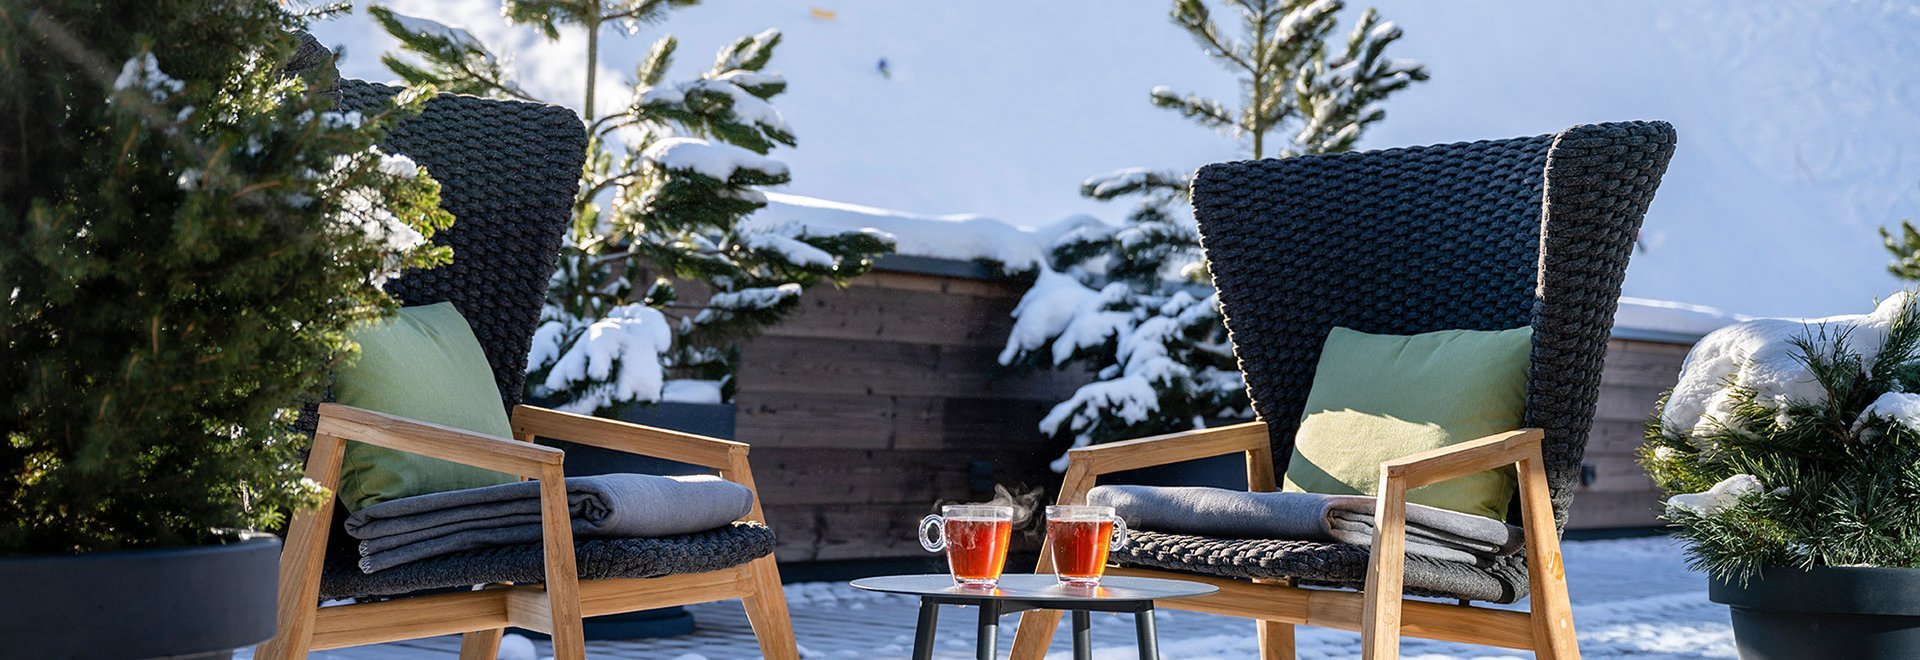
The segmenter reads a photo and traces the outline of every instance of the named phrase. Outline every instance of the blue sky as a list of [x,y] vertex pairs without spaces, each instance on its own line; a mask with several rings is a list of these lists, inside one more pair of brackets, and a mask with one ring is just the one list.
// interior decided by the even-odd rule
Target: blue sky
[[[1637,0],[1603,3],[1385,0],[1372,4],[1407,32],[1390,55],[1425,62],[1434,78],[1388,101],[1389,118],[1364,137],[1364,148],[1547,133],[1581,122],[1663,118],[1678,127],[1680,149],[1646,223],[1648,251],[1635,257],[1626,286],[1629,295],[1709,304],[1745,314],[1803,316],[1868,310],[1873,299],[1896,289],[1874,229],[1920,213],[1920,30],[1920,7],[1888,0],[1680,3]],[[634,61],[659,34],[680,36],[679,74],[695,74],[733,37],[777,26],[787,35],[772,68],[787,74],[791,91],[775,101],[799,135],[800,148],[776,152],[795,172],[786,192],[923,213],[979,213],[1030,227],[1082,212],[1115,220],[1125,209],[1079,199],[1076,185],[1088,175],[1129,166],[1182,169],[1246,155],[1240,143],[1147,105],[1147,90],[1157,85],[1233,98],[1232,80],[1166,19],[1167,3],[1156,0],[983,0],[971,2],[708,0],[630,38],[609,29],[601,99],[617,103]],[[495,0],[392,0],[395,9],[470,29],[511,56],[524,85],[545,97],[578,107],[583,87],[579,31],[552,45],[500,21]],[[319,25],[322,41],[347,47],[346,74],[376,80],[390,79],[376,59],[392,42],[358,16]],[[881,57],[888,61],[891,78],[875,71]]]

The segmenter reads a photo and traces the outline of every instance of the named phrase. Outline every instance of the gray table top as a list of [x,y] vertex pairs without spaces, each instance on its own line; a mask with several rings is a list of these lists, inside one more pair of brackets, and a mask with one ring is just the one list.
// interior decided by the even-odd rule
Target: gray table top
[[1063,585],[1053,574],[1003,574],[996,589],[958,586],[948,574],[924,574],[865,578],[852,581],[851,586],[864,590],[912,595],[986,600],[1000,599],[1036,602],[1073,603],[1158,600],[1209,595],[1218,592],[1218,587],[1198,582],[1155,578],[1105,576],[1097,588]]

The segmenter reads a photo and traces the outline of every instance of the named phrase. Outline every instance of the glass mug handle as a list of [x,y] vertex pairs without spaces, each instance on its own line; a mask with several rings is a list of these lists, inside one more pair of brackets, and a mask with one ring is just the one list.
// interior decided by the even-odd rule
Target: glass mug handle
[[921,546],[928,552],[939,552],[945,549],[947,542],[943,530],[944,519],[938,515],[928,515],[920,522],[918,535]]
[[1117,551],[1124,545],[1128,534],[1128,529],[1124,520],[1117,516],[1113,516],[1113,530],[1110,542],[1110,551]]

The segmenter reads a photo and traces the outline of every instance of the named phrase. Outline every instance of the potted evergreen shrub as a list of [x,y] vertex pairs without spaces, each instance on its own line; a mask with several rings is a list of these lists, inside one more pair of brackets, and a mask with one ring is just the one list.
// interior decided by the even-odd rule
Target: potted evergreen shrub
[[1920,307],[1904,292],[1886,300],[1871,314],[1808,320],[1763,319],[1736,324],[1707,336],[1691,352],[1678,383],[1649,427],[1649,439],[1640,459],[1658,485],[1672,495],[1664,514],[1687,543],[1690,562],[1710,575],[1710,598],[1730,606],[1741,658],[1910,658],[1920,654]]
[[281,65],[296,53],[299,21],[276,2],[44,0],[0,6],[0,266],[0,527],[0,635],[8,657],[63,658],[221,657],[272,634],[279,541],[254,531],[277,528],[293,510],[327,499],[298,469],[306,438],[293,428],[300,400],[322,391],[330,363],[351,356],[350,326],[388,313],[398,304],[377,286],[400,269],[441,264],[451,256],[424,239],[451,222],[426,171],[373,147],[383,128],[412,105],[378,117],[334,111],[327,80],[288,78]]

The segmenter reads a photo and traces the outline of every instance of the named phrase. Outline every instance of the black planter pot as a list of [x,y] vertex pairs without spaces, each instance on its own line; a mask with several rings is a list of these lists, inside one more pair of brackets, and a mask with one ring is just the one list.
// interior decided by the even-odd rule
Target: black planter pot
[[0,658],[41,658],[123,660],[130,658],[210,659],[229,658],[233,650],[263,642],[274,634],[278,567],[281,543],[277,537],[262,535],[228,544],[141,551],[95,553],[67,556],[0,557],[0,581],[7,595],[0,603]]
[[1742,585],[1710,581],[1710,600],[1730,606],[1738,653],[1743,660],[1778,660],[1812,658],[1846,658],[1860,660],[1920,659],[1920,569],[1845,567],[1821,567],[1806,572],[1791,568],[1772,569]]
[[1245,454],[1237,453],[1113,473],[1099,478],[1099,483],[1156,486],[1203,486],[1235,490],[1247,489]]
[[[615,417],[623,421],[725,439],[733,439],[735,427],[735,406],[730,404],[665,403],[627,406]],[[565,473],[570,476],[621,473],[673,475],[712,474],[712,470],[683,463],[634,455],[602,448],[558,441],[546,441],[550,445],[566,450]],[[693,633],[695,626],[694,616],[682,607],[666,608],[588,618],[583,625],[585,638],[591,640],[625,640],[670,637]],[[530,637],[545,637],[540,634],[522,631]]]

